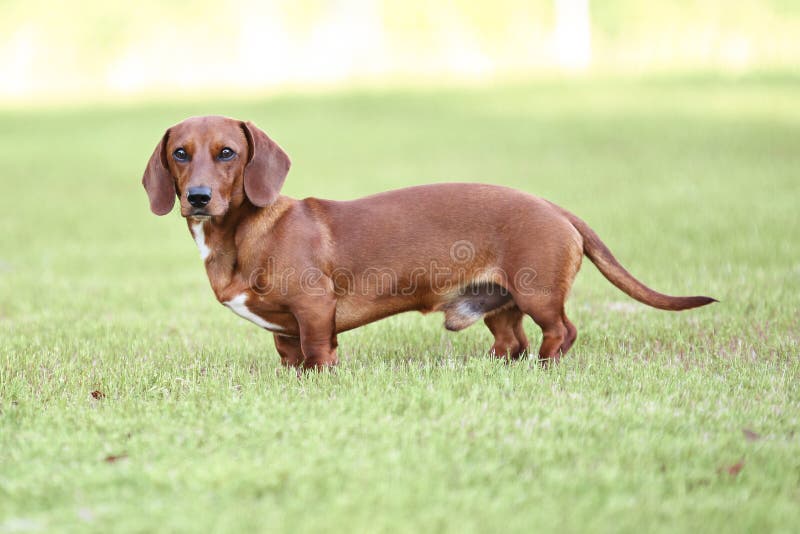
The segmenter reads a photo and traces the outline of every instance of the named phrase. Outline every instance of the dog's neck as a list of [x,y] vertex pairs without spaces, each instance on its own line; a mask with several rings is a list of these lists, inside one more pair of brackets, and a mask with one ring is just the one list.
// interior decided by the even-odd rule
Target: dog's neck
[[286,197],[280,197],[275,203],[264,208],[254,206],[248,202],[236,209],[231,209],[225,216],[202,219],[188,217],[187,222],[190,232],[194,238],[206,267],[207,274],[214,293],[220,301],[224,302],[248,289],[250,277],[240,272],[237,235],[240,231],[254,225],[242,224],[246,219],[257,217],[264,220],[260,228],[269,228],[279,214],[283,213],[291,201]]

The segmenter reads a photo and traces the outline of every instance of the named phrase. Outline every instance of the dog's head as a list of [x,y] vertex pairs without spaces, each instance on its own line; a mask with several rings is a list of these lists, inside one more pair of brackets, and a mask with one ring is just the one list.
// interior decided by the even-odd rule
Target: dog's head
[[191,117],[167,130],[149,160],[142,182],[147,193],[153,214],[164,215],[172,210],[176,196],[180,199],[181,214],[185,217],[205,218],[223,216],[231,209],[236,209],[247,201],[260,208],[276,201],[290,166],[290,160],[284,151],[262,131],[251,123],[218,116]]

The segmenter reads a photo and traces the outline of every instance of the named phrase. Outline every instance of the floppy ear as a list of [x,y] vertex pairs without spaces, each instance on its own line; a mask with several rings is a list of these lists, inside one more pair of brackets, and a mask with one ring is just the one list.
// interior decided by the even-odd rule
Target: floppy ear
[[244,190],[247,197],[252,204],[261,207],[268,205],[276,200],[291,165],[290,159],[284,151],[261,130],[250,122],[242,122],[241,127],[247,139],[249,150],[248,161],[244,170]]
[[175,202],[176,195],[176,191],[173,179],[168,169],[165,153],[169,130],[167,130],[159,143],[150,158],[143,176],[142,183],[148,195],[150,203],[151,211],[157,215],[165,215],[171,211]]

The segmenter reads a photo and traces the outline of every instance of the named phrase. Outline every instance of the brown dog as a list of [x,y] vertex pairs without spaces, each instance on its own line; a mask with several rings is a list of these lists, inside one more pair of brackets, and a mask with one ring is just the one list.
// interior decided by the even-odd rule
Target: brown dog
[[274,333],[275,344],[284,365],[317,368],[337,364],[337,333],[404,311],[444,311],[446,328],[458,331],[483,318],[495,340],[490,352],[499,357],[519,358],[529,347],[521,322],[527,313],[544,331],[538,356],[544,361],[556,361],[569,350],[578,332],[565,315],[564,303],[585,253],[608,280],[634,299],[662,310],[683,310],[715,302],[709,297],[672,297],[651,290],[628,273],[586,223],[560,207],[537,197],[505,187],[462,183],[428,185],[387,192],[352,201],[296,200],[278,194],[291,164],[283,150],[252,123],[214,116],[189,118],[167,130],[149,160],[143,179],[153,213],[164,215],[172,209],[176,196],[203,258],[211,285],[218,300],[241,316]]

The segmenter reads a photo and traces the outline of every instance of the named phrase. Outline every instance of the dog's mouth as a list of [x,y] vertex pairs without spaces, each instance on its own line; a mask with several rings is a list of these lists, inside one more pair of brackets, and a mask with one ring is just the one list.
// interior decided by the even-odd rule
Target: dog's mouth
[[211,219],[212,215],[207,212],[203,210],[194,210],[189,214],[189,218],[196,219],[196,220],[205,221]]

